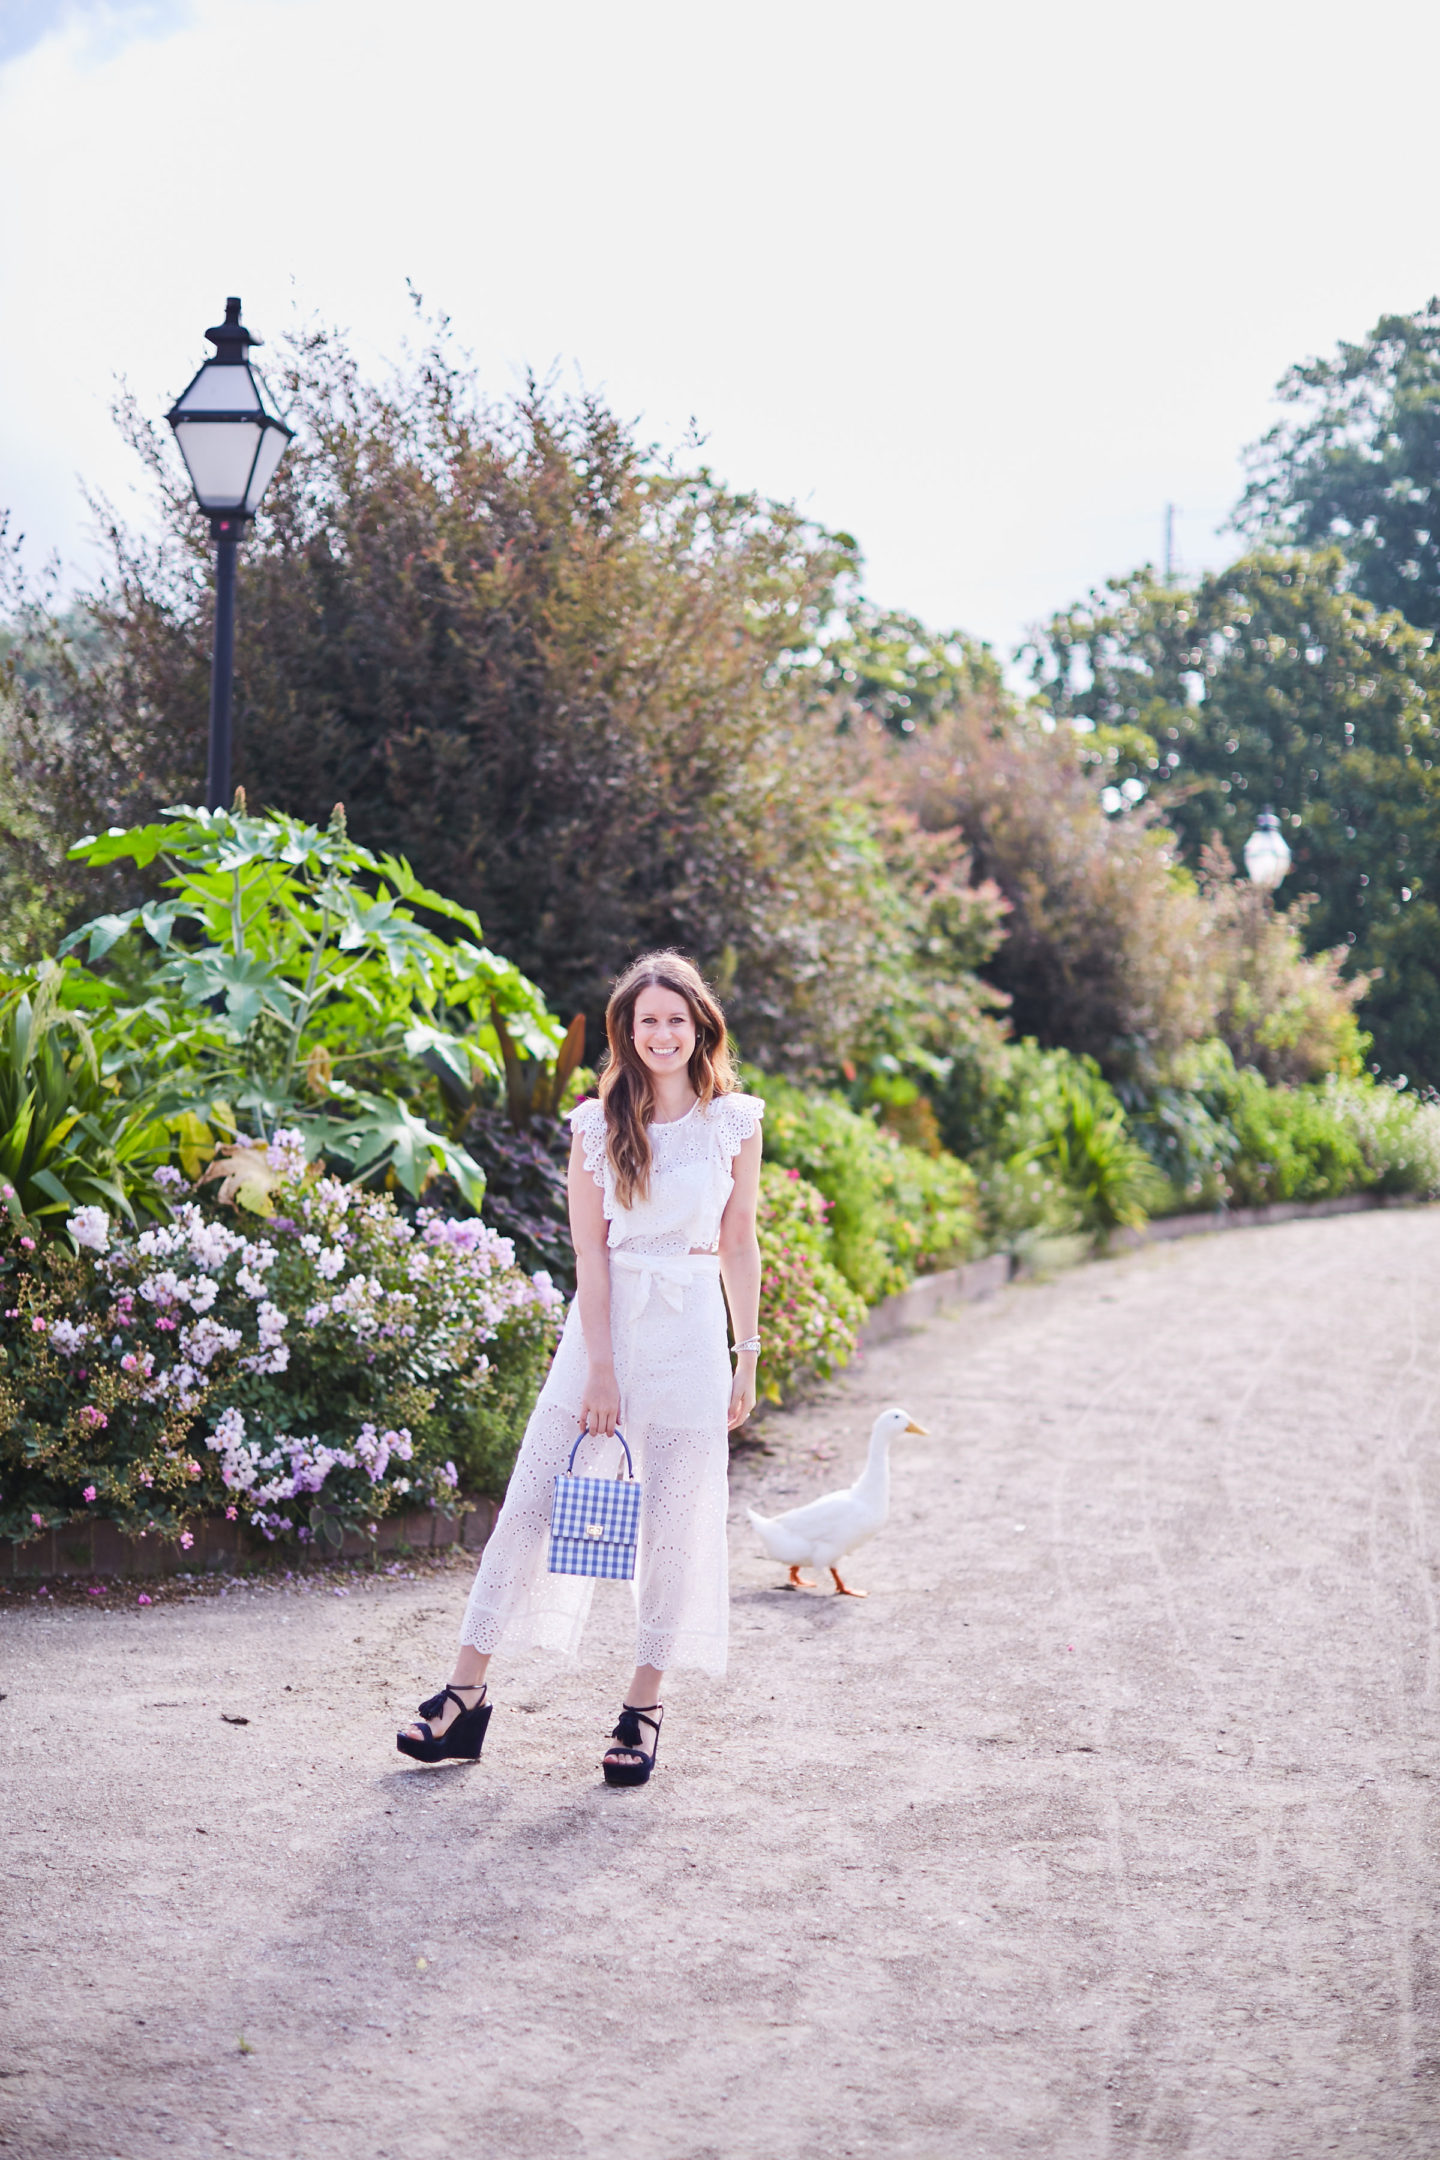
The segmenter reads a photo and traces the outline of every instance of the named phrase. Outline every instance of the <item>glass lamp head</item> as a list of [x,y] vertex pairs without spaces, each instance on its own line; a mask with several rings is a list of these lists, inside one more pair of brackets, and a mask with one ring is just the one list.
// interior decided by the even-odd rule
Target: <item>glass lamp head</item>
[[1268,807],[1258,817],[1256,829],[1245,843],[1243,852],[1246,871],[1252,883],[1267,891],[1274,891],[1287,874],[1292,864],[1292,854],[1282,835],[1278,818]]
[[167,415],[184,459],[198,503],[213,518],[252,518],[293,433],[278,411],[264,379],[249,358],[250,348],[262,342],[240,322],[241,301],[233,296],[226,303],[225,321],[204,333],[216,347],[215,355],[205,362]]

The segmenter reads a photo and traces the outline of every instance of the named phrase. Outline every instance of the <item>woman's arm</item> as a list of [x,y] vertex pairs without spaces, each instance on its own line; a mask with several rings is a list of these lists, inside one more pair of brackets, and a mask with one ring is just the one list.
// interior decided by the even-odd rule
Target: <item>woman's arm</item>
[[568,1197],[571,1237],[576,1256],[579,1311],[587,1359],[587,1372],[582,1409],[584,1428],[591,1433],[614,1434],[619,1412],[619,1394],[614,1367],[610,1317],[610,1275],[607,1222],[603,1210],[603,1193],[585,1164],[583,1140],[577,1131],[573,1139],[568,1171]]
[[[758,1128],[742,1145],[731,1166],[735,1185],[722,1217],[719,1240],[721,1274],[737,1343],[758,1334],[761,1263],[756,1227],[762,1142]],[[752,1351],[737,1354],[728,1414],[728,1426],[731,1431],[743,1423],[755,1406],[757,1354]]]

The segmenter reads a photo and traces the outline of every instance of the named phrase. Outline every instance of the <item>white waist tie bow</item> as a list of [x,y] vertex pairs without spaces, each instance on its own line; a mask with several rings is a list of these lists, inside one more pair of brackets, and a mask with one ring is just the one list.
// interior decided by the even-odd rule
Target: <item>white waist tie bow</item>
[[685,1291],[694,1281],[697,1270],[702,1273],[718,1270],[719,1258],[718,1254],[692,1254],[681,1257],[655,1256],[617,1248],[610,1251],[610,1265],[641,1276],[639,1309],[644,1309],[653,1288],[658,1288],[661,1298],[676,1312],[683,1312]]

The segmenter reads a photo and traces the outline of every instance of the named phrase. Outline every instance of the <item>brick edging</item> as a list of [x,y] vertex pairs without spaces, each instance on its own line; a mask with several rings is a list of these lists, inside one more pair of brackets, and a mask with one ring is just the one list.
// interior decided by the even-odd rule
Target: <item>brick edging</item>
[[[239,1523],[220,1517],[202,1517],[192,1525],[193,1545],[187,1551],[169,1539],[129,1537],[105,1519],[78,1520],[22,1543],[0,1542],[0,1580],[94,1577],[156,1577],[187,1573],[208,1573],[241,1567],[256,1557],[296,1556],[294,1546],[269,1543]],[[458,1546],[478,1553],[487,1540],[498,1512],[497,1502],[473,1501],[452,1518],[429,1508],[381,1519],[375,1543],[352,1531],[338,1550],[326,1541],[300,1549],[302,1556],[361,1557],[373,1550],[434,1552]]]

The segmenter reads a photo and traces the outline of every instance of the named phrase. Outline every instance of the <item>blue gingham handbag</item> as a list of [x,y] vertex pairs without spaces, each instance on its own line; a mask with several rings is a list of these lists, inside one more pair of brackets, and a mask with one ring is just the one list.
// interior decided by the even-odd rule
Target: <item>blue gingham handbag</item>
[[555,1475],[549,1549],[549,1573],[629,1580],[634,1576],[642,1492],[624,1436],[617,1430],[616,1435],[624,1449],[626,1469],[609,1478],[574,1474],[575,1457],[588,1434],[582,1430],[574,1444],[566,1472]]

